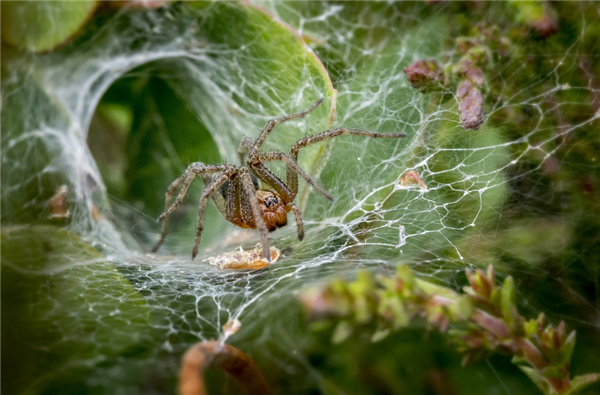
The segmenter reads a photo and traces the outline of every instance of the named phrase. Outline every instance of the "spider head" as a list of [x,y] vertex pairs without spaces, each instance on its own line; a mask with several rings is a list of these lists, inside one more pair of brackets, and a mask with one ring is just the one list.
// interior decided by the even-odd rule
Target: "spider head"
[[258,190],[256,193],[261,209],[264,221],[266,226],[269,231],[273,231],[280,227],[287,225],[287,214],[289,210],[284,203],[282,198],[277,194],[273,192],[265,190]]

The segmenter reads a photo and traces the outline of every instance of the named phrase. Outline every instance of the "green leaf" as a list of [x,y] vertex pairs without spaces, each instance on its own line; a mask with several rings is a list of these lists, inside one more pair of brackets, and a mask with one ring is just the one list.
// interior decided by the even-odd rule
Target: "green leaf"
[[388,320],[392,321],[392,326],[394,330],[397,330],[408,325],[410,321],[410,317],[407,312],[405,307],[398,295],[394,292],[388,291],[382,291],[378,292],[379,297],[378,315]]
[[452,289],[435,284],[431,283],[431,282],[418,279],[415,279],[415,283],[419,289],[423,291],[428,295],[435,295],[445,297],[451,299],[452,301],[456,301],[459,299],[459,295]]
[[525,359],[526,358],[514,356],[511,360],[512,363],[518,366],[530,366],[529,362]]
[[152,326],[148,307],[139,293],[100,253],[76,235],[52,226],[17,226],[3,229],[0,235],[2,270],[2,312],[4,323],[2,332],[3,354],[12,360],[10,364],[3,364],[3,376],[12,378],[6,382],[15,388],[2,387],[8,393],[20,393],[24,390],[49,393],[72,381],[81,381],[81,374],[119,367],[132,375],[124,381],[136,382],[135,369],[132,361],[145,355],[152,346]]
[[501,292],[501,305],[503,317],[508,327],[512,331],[515,325],[515,321],[519,317],[516,309],[515,302],[516,295],[514,285],[514,281],[512,277],[508,276],[505,280],[502,287]]
[[553,391],[542,375],[536,370],[530,367],[522,366],[518,366],[534,383],[542,392],[543,394],[548,395],[555,395]]
[[574,377],[571,382],[571,390],[565,395],[574,395],[579,393],[591,385],[600,382],[600,373],[594,373],[592,374],[588,374]]
[[354,328],[353,324],[348,321],[343,320],[339,322],[336,327],[332,336],[332,343],[337,344],[341,343],[348,339],[351,335]]
[[564,343],[559,351],[559,359],[558,363],[562,365],[563,364],[568,363],[571,359],[573,351],[575,346],[576,338],[576,331],[571,331]]
[[352,283],[351,288],[355,293],[360,294],[367,294],[375,289],[375,284],[372,273],[367,270],[360,270],[357,274],[357,280]]
[[405,283],[407,288],[412,288],[414,285],[416,280],[415,279],[414,274],[409,265],[405,264],[402,264],[397,266],[396,271],[396,276]]
[[391,330],[389,329],[382,329],[384,330],[379,329],[372,335],[371,340],[374,344],[375,343],[380,341],[387,337],[390,334]]
[[562,378],[563,374],[560,367],[552,366],[547,366],[549,367],[544,368],[539,371],[542,376],[548,378]]
[[454,305],[450,306],[450,310],[451,316],[454,321],[465,321],[469,318],[473,311],[473,307],[471,299],[465,296],[460,296],[462,297],[458,297],[456,302]]
[[368,297],[366,295],[359,293],[355,293],[353,302],[353,310],[355,319],[357,323],[364,324],[369,322],[373,318],[372,315],[371,308]]
[[497,239],[495,243],[498,247],[515,258],[527,262],[533,266],[541,266],[550,259],[561,255],[572,241],[571,238],[572,233],[571,226],[563,221],[557,221],[553,219],[540,220],[522,219],[514,222],[512,225],[513,230],[502,237]]
[[516,21],[527,25],[536,29],[541,36],[545,37],[556,30],[557,26],[557,14],[545,0],[529,0],[525,1],[521,0],[511,0],[508,2],[512,9],[510,13],[514,15]]
[[92,0],[83,0],[81,1],[4,1],[0,3],[1,9],[1,26],[2,40],[17,47],[31,51],[44,51],[52,49],[66,41],[81,29],[97,7],[98,1]]

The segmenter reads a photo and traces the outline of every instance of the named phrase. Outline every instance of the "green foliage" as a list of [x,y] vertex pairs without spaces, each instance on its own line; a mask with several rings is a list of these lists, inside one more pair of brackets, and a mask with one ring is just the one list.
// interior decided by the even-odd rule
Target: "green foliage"
[[78,32],[85,24],[91,16],[98,4],[97,0],[79,1],[6,1],[1,3],[2,25],[2,40],[15,46],[31,51],[43,51],[50,50],[65,42]]
[[555,32],[557,28],[557,16],[555,10],[550,7],[548,2],[543,0],[528,1],[518,0],[511,0],[509,3],[516,14],[516,20],[534,29],[538,35],[545,37]]
[[407,265],[399,265],[395,277],[379,277],[375,283],[370,272],[360,271],[356,281],[348,283],[337,280],[318,289],[310,289],[301,294],[300,298],[309,316],[314,321],[328,321],[336,324],[332,339],[334,345],[347,340],[355,330],[364,331],[371,327],[373,341],[379,341],[392,332],[405,328],[417,320],[423,319],[428,329],[436,329],[444,333],[450,327],[461,328],[448,331],[449,340],[460,352],[464,353],[463,365],[489,356],[494,353],[506,353],[514,356],[513,361],[520,367],[545,395],[574,394],[581,386],[580,382],[591,383],[600,380],[600,374],[577,376],[570,382],[570,361],[575,341],[575,331],[566,336],[564,320],[556,328],[551,325],[545,326],[543,313],[537,320],[525,321],[516,308],[514,281],[509,275],[501,286],[496,286],[493,266],[489,266],[486,274],[479,269],[474,274],[467,270],[467,276],[470,286],[464,288],[465,294],[460,295],[450,289],[415,278],[413,273]]

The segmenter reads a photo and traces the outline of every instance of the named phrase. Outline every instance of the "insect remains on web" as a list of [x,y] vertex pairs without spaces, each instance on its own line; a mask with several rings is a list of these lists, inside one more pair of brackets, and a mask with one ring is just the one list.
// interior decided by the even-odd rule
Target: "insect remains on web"
[[[304,178],[306,182],[331,201],[333,197],[313,180],[298,164],[297,159],[299,150],[310,145],[343,135],[356,135],[375,138],[396,138],[405,137],[404,133],[381,133],[345,128],[330,129],[315,135],[302,138],[294,143],[288,154],[276,151],[260,152],[259,150],[275,126],[288,121],[303,118],[323,102],[321,98],[304,111],[270,120],[254,141],[247,137],[243,138],[238,150],[240,165],[227,164],[213,165],[196,162],[189,165],[186,171],[169,186],[165,195],[165,210],[157,220],[163,222],[161,236],[152,251],[156,252],[166,238],[168,227],[168,217],[182,201],[195,177],[200,174],[206,186],[200,198],[196,235],[192,252],[192,259],[196,256],[204,224],[204,217],[207,201],[210,196],[226,220],[242,228],[256,229],[260,232],[263,255],[269,263],[271,257],[268,238],[268,233],[286,225],[288,212],[293,211],[297,227],[298,238],[301,242],[305,234],[300,210],[294,202],[298,189],[298,176]],[[284,182],[268,169],[264,164],[270,161],[282,161],[286,166],[286,181]],[[178,189],[179,193],[173,204],[172,199]]]

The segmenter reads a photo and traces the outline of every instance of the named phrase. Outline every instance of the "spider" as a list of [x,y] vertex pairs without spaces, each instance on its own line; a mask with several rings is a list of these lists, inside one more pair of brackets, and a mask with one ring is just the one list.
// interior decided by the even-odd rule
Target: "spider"
[[[204,226],[204,217],[207,201],[210,196],[226,220],[242,228],[259,229],[264,256],[270,263],[268,233],[286,225],[288,212],[293,211],[297,227],[298,240],[302,241],[304,236],[304,227],[300,211],[294,202],[298,189],[298,175],[305,179],[307,183],[331,201],[333,197],[313,180],[297,163],[298,152],[301,148],[342,135],[357,135],[375,138],[394,138],[405,137],[404,133],[379,133],[347,128],[335,128],[295,141],[288,155],[283,152],[258,152],[274,127],[284,122],[305,117],[323,102],[321,98],[304,111],[270,120],[261,131],[257,139],[253,141],[247,137],[243,138],[238,150],[240,165],[227,164],[213,165],[196,162],[190,164],[184,173],[169,185],[165,195],[165,208],[158,221],[163,221],[161,236],[151,252],[156,252],[166,238],[168,227],[168,217],[182,201],[195,177],[200,174],[206,186],[200,198],[196,235],[192,252],[192,260],[197,254],[200,240]],[[265,162],[278,160],[286,164],[286,182],[282,181],[265,166]],[[172,199],[178,188],[180,192],[173,204]],[[261,182],[270,188],[261,187]]]

